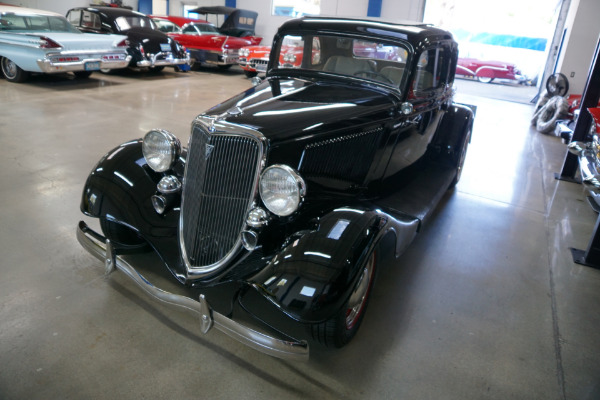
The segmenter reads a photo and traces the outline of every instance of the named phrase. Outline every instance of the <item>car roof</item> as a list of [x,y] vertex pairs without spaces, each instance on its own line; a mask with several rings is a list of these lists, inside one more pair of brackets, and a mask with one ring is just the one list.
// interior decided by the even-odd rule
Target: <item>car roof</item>
[[305,17],[286,21],[279,29],[296,31],[311,30],[323,32],[341,33],[361,35],[380,36],[387,36],[393,38],[407,40],[420,46],[424,43],[436,40],[452,40],[453,38],[451,33],[442,29],[437,28],[425,23],[409,21],[400,23],[392,23],[374,19],[362,19],[327,17]]
[[77,7],[72,10],[78,10],[97,11],[106,15],[110,17],[115,18],[122,16],[130,16],[147,17],[147,15],[139,12],[124,8],[112,7]]
[[9,13],[13,13],[19,15],[37,15],[58,16],[62,16],[62,15],[54,12],[43,10],[23,7],[17,6],[4,5],[0,5],[0,14]]

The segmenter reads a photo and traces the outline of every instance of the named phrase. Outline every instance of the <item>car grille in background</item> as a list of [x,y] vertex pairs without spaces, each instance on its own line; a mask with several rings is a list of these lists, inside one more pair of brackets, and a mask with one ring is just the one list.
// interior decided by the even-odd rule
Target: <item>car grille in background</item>
[[266,71],[268,60],[256,59],[252,59],[248,62],[250,66],[260,71]]
[[348,181],[359,184],[363,182],[371,166],[383,131],[382,126],[374,129],[358,132],[309,144],[305,148],[301,165],[299,169],[303,176],[310,177],[322,177]]
[[188,151],[182,209],[182,242],[190,266],[206,266],[214,264],[223,259],[236,245],[245,223],[246,216],[254,195],[256,178],[258,171],[259,160],[262,156],[261,144],[254,137],[223,134],[209,134],[195,124]]

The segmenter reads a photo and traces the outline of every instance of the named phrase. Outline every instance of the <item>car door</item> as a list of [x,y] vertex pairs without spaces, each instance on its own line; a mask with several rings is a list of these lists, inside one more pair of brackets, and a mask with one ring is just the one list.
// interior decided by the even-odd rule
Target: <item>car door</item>
[[451,58],[451,49],[443,44],[437,44],[425,49],[420,53],[416,54],[417,62],[413,67],[407,100],[412,106],[412,111],[407,114],[398,112],[398,121],[395,125],[395,146],[385,176],[392,176],[418,161],[426,152],[442,116],[445,107],[451,94],[451,88],[448,81],[449,77],[449,66]]

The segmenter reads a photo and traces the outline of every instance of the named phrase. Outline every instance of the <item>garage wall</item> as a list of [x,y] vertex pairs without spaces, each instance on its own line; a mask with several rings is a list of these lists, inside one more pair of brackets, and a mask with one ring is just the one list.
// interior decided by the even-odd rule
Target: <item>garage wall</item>
[[575,94],[581,94],[585,87],[589,70],[594,54],[597,42],[600,35],[600,25],[598,21],[600,14],[600,1],[596,0],[572,0],[568,15],[567,16],[565,26],[566,32],[562,48],[563,48],[557,63],[557,71],[562,73],[568,77],[570,89],[568,93]]
[[[237,0],[237,7],[244,9],[251,9],[259,13],[256,30],[259,35],[263,36],[263,44],[270,44],[275,33],[280,25],[288,19],[287,17],[277,16],[271,16],[271,0]],[[399,22],[405,20],[412,20],[421,21],[422,19],[425,0],[383,0],[382,3],[381,19],[392,22]],[[362,18],[367,16],[368,0],[321,0],[321,15],[326,16],[337,16]],[[224,4],[223,0],[220,4]]]
[[[74,7],[78,7],[87,6],[93,2],[93,0],[17,0],[2,0],[3,3],[21,6],[46,10],[56,12],[65,16],[68,10]],[[137,10],[138,4],[138,0],[123,0],[123,5],[130,6],[135,10]]]

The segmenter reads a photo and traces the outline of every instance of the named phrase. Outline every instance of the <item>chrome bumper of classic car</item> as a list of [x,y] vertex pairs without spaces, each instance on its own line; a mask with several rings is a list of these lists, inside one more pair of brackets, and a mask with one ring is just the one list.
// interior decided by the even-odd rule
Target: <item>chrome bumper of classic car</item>
[[274,357],[296,360],[308,360],[309,350],[307,342],[303,341],[288,341],[275,338],[262,333],[240,324],[211,309],[204,295],[200,295],[199,301],[183,296],[168,292],[156,287],[145,278],[132,266],[122,258],[116,255],[110,241],[92,230],[81,220],[77,228],[77,239],[84,249],[100,260],[105,262],[105,271],[107,275],[117,268],[136,283],[149,295],[154,299],[171,305],[183,308],[199,317],[200,323],[200,329],[202,333],[207,333],[213,326],[232,338],[254,349]]
[[124,53],[111,53],[107,54],[87,54],[83,55],[73,54],[49,54],[46,58],[37,60],[37,63],[42,72],[47,73],[85,71],[93,71],[101,69],[109,69],[126,68],[131,60],[131,56]]
[[582,180],[582,182],[587,188],[596,193],[600,193],[600,176],[598,155],[599,147],[598,143],[594,142],[571,142],[568,146],[568,150],[579,157],[579,163]]
[[135,64],[139,67],[145,67],[168,66],[181,65],[186,64],[190,64],[190,55],[186,52],[185,58],[174,58],[171,53],[164,52],[160,52],[149,56],[149,58],[138,62]]

